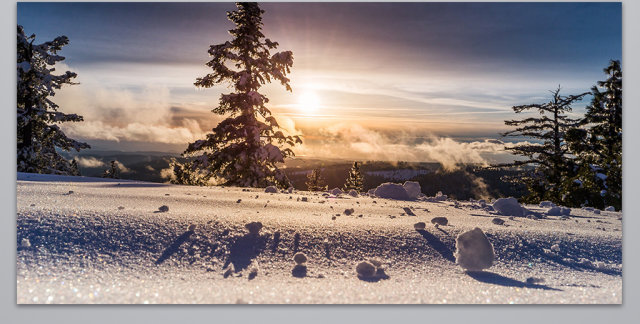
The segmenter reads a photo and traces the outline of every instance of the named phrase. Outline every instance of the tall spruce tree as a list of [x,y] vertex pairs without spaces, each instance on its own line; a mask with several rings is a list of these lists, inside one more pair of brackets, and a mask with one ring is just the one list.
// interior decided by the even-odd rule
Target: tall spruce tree
[[581,128],[576,128],[569,131],[567,137],[571,150],[577,157],[580,168],[579,174],[572,181],[581,184],[581,189],[575,192],[576,199],[588,205],[600,208],[611,205],[620,211],[622,203],[622,75],[620,62],[612,59],[604,70],[607,80],[597,82],[596,86],[592,87],[593,98],[586,110],[585,118],[580,121]]
[[237,3],[237,10],[228,12],[227,16],[236,26],[228,32],[234,37],[231,41],[209,47],[211,60],[205,64],[214,71],[194,82],[197,87],[208,88],[226,82],[231,84],[235,92],[221,95],[218,107],[211,112],[230,116],[218,124],[206,138],[190,144],[184,153],[190,156],[200,154],[193,162],[191,170],[203,170],[212,176],[218,182],[228,185],[258,187],[274,185],[284,188],[289,187],[290,183],[284,172],[277,165],[295,153],[289,148],[280,149],[284,145],[292,146],[302,142],[299,136],[287,136],[281,130],[276,120],[266,106],[268,98],[257,91],[262,85],[273,80],[279,81],[288,91],[292,91],[287,76],[293,63],[293,55],[291,51],[286,51],[270,54],[279,45],[265,37],[262,32],[262,15],[264,11],[255,3]]
[[83,121],[83,117],[75,114],[66,114],[59,111],[59,106],[51,100],[56,91],[66,84],[76,84],[71,80],[76,77],[75,73],[68,71],[60,75],[53,74],[55,70],[55,64],[64,60],[58,53],[69,41],[66,36],[60,36],[51,41],[34,45],[35,35],[26,36],[23,27],[18,24],[17,29],[17,171],[22,172],[73,175],[74,171],[71,163],[60,155],[56,150],[70,151],[91,148],[88,144],[71,139],[66,136],[57,124],[65,122],[78,122]]
[[527,111],[538,111],[541,117],[530,117],[519,120],[506,120],[505,125],[518,127],[502,134],[503,136],[522,137],[532,139],[529,143],[516,145],[505,148],[514,154],[525,158],[502,166],[527,166],[532,167],[525,176],[512,179],[527,186],[528,194],[524,197],[525,201],[534,203],[543,200],[549,200],[559,204],[564,203],[563,198],[567,198],[561,186],[577,172],[575,164],[570,154],[568,145],[566,141],[566,134],[568,130],[578,125],[578,120],[567,117],[566,113],[572,111],[571,104],[581,100],[587,93],[576,95],[560,96],[560,86],[552,92],[552,98],[549,102],[542,104],[533,104],[513,106],[514,113],[521,113]]
[[351,190],[355,190],[362,193],[363,187],[363,176],[361,172],[359,167],[358,162],[354,162],[350,170],[349,171],[347,179],[344,187],[345,191]]
[[319,168],[315,168],[307,175],[307,179],[306,183],[308,191],[320,191],[327,190],[328,186],[326,184],[325,186],[325,181],[321,174],[320,175],[320,170]]

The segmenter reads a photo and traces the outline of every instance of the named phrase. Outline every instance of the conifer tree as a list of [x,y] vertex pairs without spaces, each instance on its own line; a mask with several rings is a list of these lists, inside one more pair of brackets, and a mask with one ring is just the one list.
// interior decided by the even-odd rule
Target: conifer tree
[[53,102],[52,98],[61,87],[66,84],[75,84],[72,80],[77,74],[69,71],[59,75],[54,74],[55,70],[55,64],[64,60],[58,53],[69,41],[66,36],[60,36],[51,41],[34,45],[35,35],[26,36],[23,27],[18,24],[17,29],[17,171],[22,172],[56,174],[72,174],[73,170],[70,162],[61,156],[55,149],[67,151],[91,148],[88,144],[77,141],[67,137],[57,125],[64,122],[78,122],[83,121],[83,117],[75,114],[66,114],[59,111],[59,106]]
[[307,179],[308,179],[306,183],[305,184],[307,185],[308,191],[322,191],[327,190],[328,186],[326,184],[325,186],[325,181],[323,177],[321,176],[319,168],[315,168],[308,174]]
[[566,141],[566,134],[568,130],[578,125],[578,120],[567,117],[566,113],[572,110],[571,105],[580,100],[589,93],[566,96],[560,96],[560,86],[552,92],[552,98],[548,103],[513,106],[514,113],[520,113],[531,110],[539,113],[541,117],[530,117],[519,120],[505,120],[506,125],[519,127],[501,135],[506,136],[528,137],[532,141],[505,148],[514,154],[525,158],[502,166],[528,166],[533,169],[528,170],[526,175],[512,180],[527,185],[528,194],[523,200],[533,203],[543,200],[548,200],[561,204],[566,196],[562,189],[562,184],[577,172],[575,164],[570,154],[568,145]]
[[77,176],[81,176],[78,164],[76,159],[75,158],[71,160],[70,167],[70,175]]
[[600,208],[611,205],[620,210],[622,206],[622,86],[622,75],[620,62],[612,59],[604,70],[607,79],[599,82],[592,89],[593,98],[587,109],[585,116],[580,122],[581,127],[570,130],[567,137],[572,152],[577,156],[580,169],[578,175],[571,181],[581,184],[581,189],[576,192],[575,199],[587,205]]
[[190,156],[200,155],[194,159],[190,169],[203,171],[220,183],[227,185],[258,187],[273,185],[283,188],[289,187],[290,183],[284,172],[277,167],[285,158],[295,155],[289,147],[281,149],[280,145],[292,146],[302,142],[299,136],[287,136],[281,130],[276,120],[266,106],[268,98],[257,91],[264,84],[272,81],[279,81],[288,91],[292,91],[287,76],[293,63],[293,55],[291,51],[286,51],[270,54],[279,44],[265,37],[262,31],[262,15],[264,11],[255,3],[236,3],[237,10],[226,13],[228,17],[236,26],[229,31],[233,39],[224,43],[210,46],[208,51],[212,59],[205,64],[214,71],[197,79],[195,85],[201,88],[210,88],[219,84],[227,83],[233,86],[234,92],[221,95],[218,107],[211,111],[216,114],[230,116],[221,122],[203,139],[190,144],[183,154]]
[[197,169],[193,169],[193,162],[189,161],[182,163],[172,160],[170,167],[173,171],[174,177],[169,181],[174,184],[187,185],[191,185],[204,186],[208,184],[210,178],[210,174]]
[[104,178],[108,178],[119,179],[119,169],[117,164],[118,162],[114,160],[113,159],[110,163],[110,167],[106,170],[105,171],[102,176]]
[[359,167],[358,162],[354,162],[353,165],[349,171],[347,179],[344,187],[345,191],[351,190],[352,189],[361,192],[363,189],[363,176],[361,172]]

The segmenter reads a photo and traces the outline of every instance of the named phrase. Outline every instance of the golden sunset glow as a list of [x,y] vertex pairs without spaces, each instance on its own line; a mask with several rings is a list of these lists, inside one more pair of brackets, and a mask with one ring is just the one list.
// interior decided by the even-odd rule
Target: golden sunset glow
[[300,95],[298,99],[298,106],[300,110],[304,113],[308,114],[316,112],[320,106],[320,101],[319,97],[315,92],[307,90]]

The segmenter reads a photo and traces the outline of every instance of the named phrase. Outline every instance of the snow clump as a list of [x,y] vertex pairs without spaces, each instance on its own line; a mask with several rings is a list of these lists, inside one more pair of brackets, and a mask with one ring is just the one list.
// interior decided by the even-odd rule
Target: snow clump
[[165,205],[161,206],[158,209],[159,212],[167,212],[169,209],[169,207]]
[[358,263],[356,267],[356,271],[358,275],[358,277],[363,278],[371,278],[375,276],[377,271],[376,267],[372,262],[368,261],[363,261],[359,263]]
[[410,199],[414,200],[418,198],[418,197],[421,193],[421,188],[419,183],[415,181],[406,181],[403,185],[404,188],[408,195]]
[[349,216],[354,213],[354,209],[352,208],[347,208],[349,209],[345,209],[344,214],[348,216]]
[[493,204],[493,209],[503,216],[513,216],[522,217],[526,215],[527,210],[519,204],[516,198],[511,197],[507,198],[501,198],[496,200]]
[[399,200],[411,200],[405,189],[403,185],[392,183],[384,183],[380,185],[375,189],[374,195],[380,198],[383,198]]
[[278,191],[276,187],[274,186],[269,186],[265,188],[265,193],[277,193]]
[[448,223],[448,219],[445,217],[434,217],[433,219],[432,217],[431,223],[437,226],[439,225],[444,226],[446,226]]
[[299,252],[295,254],[293,258],[294,262],[298,265],[302,265],[306,263],[308,260],[307,256],[303,253],[301,252]]
[[570,215],[571,209],[566,207],[556,206],[554,206],[547,211],[546,214],[550,216],[566,216]]
[[456,240],[456,264],[469,271],[479,271],[491,267],[495,256],[493,246],[481,229],[476,227],[475,229],[466,232],[459,235]]

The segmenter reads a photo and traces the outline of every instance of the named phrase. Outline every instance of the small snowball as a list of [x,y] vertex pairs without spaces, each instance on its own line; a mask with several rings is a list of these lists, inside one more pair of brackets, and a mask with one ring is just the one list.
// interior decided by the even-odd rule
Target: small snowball
[[349,216],[354,213],[354,209],[352,208],[348,208],[350,209],[345,209],[344,214],[348,216]]
[[167,212],[169,209],[169,207],[165,205],[161,206],[158,209],[158,211],[163,212]]
[[293,259],[296,264],[301,265],[307,262],[308,258],[307,257],[304,253],[300,252],[299,252],[294,255]]
[[372,277],[376,274],[377,270],[375,265],[368,261],[363,261],[359,263],[358,263],[356,267],[356,271],[359,277],[367,278],[371,278]]
[[260,222],[251,222],[247,224],[246,223],[245,227],[249,232],[249,234],[254,235],[258,235],[263,226],[264,225]]
[[21,241],[20,247],[21,246],[23,248],[30,248],[31,246],[31,244],[29,240],[30,239],[24,238]]
[[502,219],[497,217],[492,219],[492,223],[498,225],[502,225],[506,222]]
[[492,264],[495,257],[493,246],[484,233],[479,227],[458,235],[456,242],[456,263],[464,269],[471,271],[479,271],[491,267]]
[[265,188],[265,193],[277,193],[278,191],[276,187],[274,186],[269,186]]
[[426,228],[426,224],[423,222],[419,222],[414,224],[414,229],[417,230],[424,230]]
[[445,217],[433,217],[431,221],[432,224],[438,224],[436,225],[446,226],[448,223],[448,219]]

